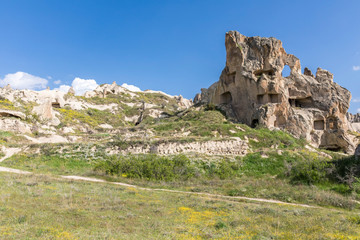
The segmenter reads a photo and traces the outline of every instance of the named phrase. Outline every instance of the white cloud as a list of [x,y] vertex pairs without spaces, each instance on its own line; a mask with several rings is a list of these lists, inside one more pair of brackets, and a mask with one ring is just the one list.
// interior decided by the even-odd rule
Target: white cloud
[[52,77],[51,76],[47,76],[47,79],[52,80]]
[[120,86],[123,87],[131,91],[136,92],[141,92],[141,89],[136,86],[132,85],[128,85],[127,83],[124,83]]
[[358,107],[357,112],[360,113],[360,108],[359,109]]
[[353,71],[359,71],[360,70],[360,66],[354,66],[352,67]]
[[[75,78],[72,83],[72,86],[75,91],[76,95],[82,95],[87,91],[91,91],[97,88],[98,86],[98,85],[95,80],[91,79],[87,79]],[[71,86],[67,85],[61,85],[57,88],[54,88],[54,90],[56,90],[67,93],[69,90]]]
[[60,85],[59,87],[54,89],[55,90],[56,90],[67,93],[69,91],[70,87],[71,86],[65,85]]
[[353,101],[351,102],[358,103],[360,102],[360,98],[355,98],[351,100]]
[[87,79],[75,78],[72,83],[72,87],[74,88],[76,95],[83,95],[85,92],[95,90],[98,86],[98,85],[94,79]]
[[18,73],[11,74],[7,74],[4,79],[0,79],[0,86],[3,87],[7,85],[9,83],[11,87],[15,89],[24,89],[37,90],[41,90],[46,88],[49,81],[45,79],[40,77],[34,76],[30,74],[23,72],[16,72]]
[[61,80],[57,80],[53,82],[55,83],[54,84],[58,85],[61,84]]

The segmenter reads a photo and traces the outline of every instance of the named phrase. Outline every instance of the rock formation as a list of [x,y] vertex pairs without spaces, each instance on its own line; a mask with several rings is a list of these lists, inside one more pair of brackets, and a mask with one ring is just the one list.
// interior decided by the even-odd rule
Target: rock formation
[[[302,75],[300,60],[293,55],[286,53],[280,40],[273,38],[247,37],[235,31],[231,31],[226,34],[225,44],[227,52],[226,65],[218,81],[207,89],[202,89],[201,96],[197,96],[194,102],[200,102],[204,104],[215,104],[227,113],[228,117],[234,120],[254,127],[259,124],[263,125],[269,128],[277,128],[286,130],[295,136],[305,138],[317,147],[333,150],[341,150],[349,153],[354,152],[355,147],[347,134],[348,126],[346,114],[349,107],[351,96],[350,92],[346,89],[333,82],[333,74],[326,70],[318,68],[315,77],[307,67]],[[286,65],[290,67],[290,75],[285,78],[282,74],[283,70]]]
[[347,113],[348,125],[350,131],[356,132],[360,133],[360,113],[358,113],[354,115],[350,113]]
[[347,113],[347,118],[350,123],[356,123],[360,122],[360,113],[355,114]]
[[73,87],[71,86],[68,91],[68,94],[73,95],[75,95],[75,91]]

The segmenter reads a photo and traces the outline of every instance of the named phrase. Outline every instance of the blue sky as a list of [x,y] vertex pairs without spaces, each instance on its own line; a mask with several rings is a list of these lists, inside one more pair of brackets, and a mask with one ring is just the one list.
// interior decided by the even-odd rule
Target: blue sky
[[116,82],[136,85],[143,90],[148,89],[160,90],[175,95],[181,94],[190,99],[202,88],[209,86],[218,79],[225,63],[224,35],[228,30],[236,30],[247,36],[275,37],[281,40],[286,51],[300,58],[303,68],[307,65],[314,73],[319,66],[334,73],[336,82],[350,90],[354,99],[349,110],[354,113],[360,108],[360,21],[360,1],[252,1],[174,0],[170,1],[150,0],[113,1],[109,0],[0,0],[0,79],[4,79],[6,75],[21,71],[48,80],[47,85],[54,88],[61,84],[70,85],[75,78],[96,80],[98,84]]

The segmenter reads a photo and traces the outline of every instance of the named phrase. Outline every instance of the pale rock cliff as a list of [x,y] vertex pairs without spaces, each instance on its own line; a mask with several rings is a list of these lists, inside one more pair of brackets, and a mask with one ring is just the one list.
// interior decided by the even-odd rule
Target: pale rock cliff
[[[350,153],[354,153],[355,147],[348,135],[348,121],[346,116],[351,97],[350,92],[333,81],[333,74],[326,70],[318,68],[315,77],[307,67],[302,75],[300,61],[295,55],[287,54],[282,46],[282,42],[274,38],[247,37],[235,31],[231,31],[226,34],[225,44],[226,48],[226,65],[218,81],[207,89],[202,89],[201,96],[197,95],[194,100],[194,104],[215,104],[227,113],[227,116],[235,121],[254,127],[259,124],[272,128],[284,129],[297,137],[302,137],[311,142],[314,146],[331,150],[340,150]],[[286,77],[282,75],[283,70],[286,65],[290,67],[290,75]]]

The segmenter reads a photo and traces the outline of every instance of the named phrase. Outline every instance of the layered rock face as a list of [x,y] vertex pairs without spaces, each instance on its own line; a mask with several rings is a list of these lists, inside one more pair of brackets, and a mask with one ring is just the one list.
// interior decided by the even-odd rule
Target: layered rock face
[[[272,128],[285,129],[295,136],[305,138],[317,147],[333,150],[341,150],[352,154],[356,150],[347,133],[348,125],[346,114],[349,107],[351,96],[350,92],[346,89],[333,82],[333,74],[318,67],[315,77],[307,67],[302,75],[300,61],[295,55],[287,54],[282,46],[282,42],[274,38],[247,37],[235,31],[231,31],[226,34],[225,44],[227,52],[226,65],[218,81],[207,89],[202,89],[201,96],[197,96],[194,103],[215,104],[224,110],[231,119],[254,127],[259,124]],[[282,74],[286,65],[290,68],[290,75],[285,78]]]

